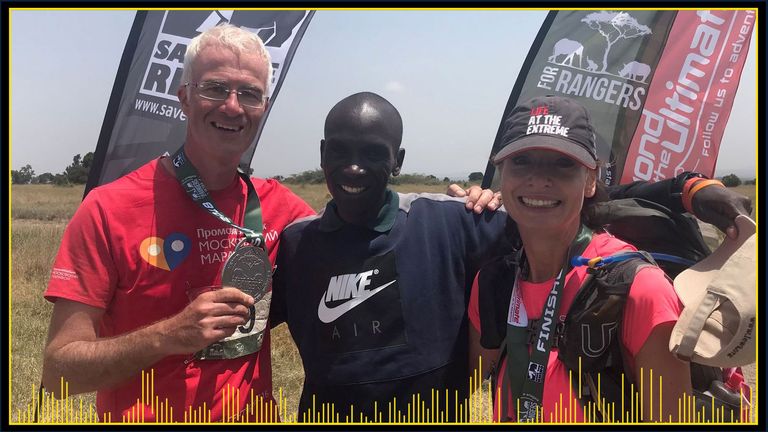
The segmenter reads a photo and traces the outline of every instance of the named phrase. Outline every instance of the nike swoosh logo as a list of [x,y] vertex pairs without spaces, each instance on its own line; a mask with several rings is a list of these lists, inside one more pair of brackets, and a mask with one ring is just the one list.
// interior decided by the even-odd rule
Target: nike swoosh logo
[[372,290],[364,291],[364,294],[359,297],[351,299],[342,304],[332,308],[328,307],[325,302],[325,292],[322,296],[318,307],[318,318],[324,323],[329,323],[334,321],[354,308],[358,306],[371,297],[395,282],[394,280]]

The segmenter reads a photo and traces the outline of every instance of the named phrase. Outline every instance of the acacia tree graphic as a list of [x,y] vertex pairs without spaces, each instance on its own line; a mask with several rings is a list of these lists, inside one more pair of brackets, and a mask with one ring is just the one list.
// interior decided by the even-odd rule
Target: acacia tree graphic
[[607,40],[607,47],[603,55],[602,68],[600,72],[606,72],[608,61],[608,55],[613,45],[621,39],[628,39],[637,37],[647,35],[652,33],[650,28],[637,22],[636,19],[625,12],[601,11],[599,12],[591,13],[584,17],[581,21],[587,24],[591,29],[596,30]]

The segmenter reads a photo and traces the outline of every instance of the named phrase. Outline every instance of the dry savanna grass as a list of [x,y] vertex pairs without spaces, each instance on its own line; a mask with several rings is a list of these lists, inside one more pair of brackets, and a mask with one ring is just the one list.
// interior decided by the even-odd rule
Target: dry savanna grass
[[68,221],[74,213],[83,197],[84,188],[80,186],[66,186],[58,187],[50,185],[24,185],[22,186],[14,186],[12,192],[12,220],[26,219],[37,220],[55,220]]
[[[33,396],[33,388],[39,388],[42,368],[42,351],[45,343],[52,306],[41,297],[49,280],[51,266],[65,227],[81,200],[83,187],[58,187],[47,185],[24,185],[12,187],[11,272],[11,422],[19,421],[25,417]],[[280,389],[287,400],[287,413],[296,413],[303,379],[303,373],[300,357],[285,325],[280,325],[272,331],[273,378],[276,398]],[[290,185],[293,191],[317,210],[322,209],[329,198],[325,185],[308,185]],[[444,192],[447,185],[395,185],[394,189],[401,192]],[[755,186],[740,186],[734,190],[750,197],[755,203]],[[95,403],[94,393],[76,396],[75,403],[79,397],[86,406]],[[754,386],[754,367],[744,369]]]

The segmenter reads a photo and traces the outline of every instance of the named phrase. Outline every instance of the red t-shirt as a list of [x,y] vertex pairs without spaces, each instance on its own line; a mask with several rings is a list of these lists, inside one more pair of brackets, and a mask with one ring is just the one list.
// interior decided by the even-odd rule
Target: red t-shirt
[[[683,309],[673,286],[660,268],[650,266],[639,270],[631,286],[625,307],[620,340],[628,356],[627,360],[630,365],[634,365],[634,359],[655,327],[664,323],[676,321]],[[544,383],[543,406],[543,420],[547,422],[552,421],[567,422],[584,420],[583,410],[573,389],[570,379],[578,383],[578,371],[574,372],[569,379],[569,370],[558,358],[557,348],[553,347],[550,352]],[[520,281],[519,285],[524,309],[528,319],[539,319],[550,291],[554,283],[554,279],[539,283]],[[635,248],[607,234],[596,234],[582,255],[586,257],[609,256],[622,250],[636,250]],[[564,319],[586,275],[586,266],[575,267],[568,275],[565,288],[561,294],[560,321]],[[472,289],[468,312],[471,324],[480,333],[478,289],[478,282],[476,276]],[[505,375],[507,366],[505,359],[499,367],[499,378]],[[510,396],[510,404],[508,412],[514,412],[513,402]],[[495,401],[494,406],[494,419],[498,418],[497,406]],[[499,383],[495,395],[499,392],[502,380],[498,379]]]
[[[54,303],[58,297],[105,309],[99,332],[101,338],[123,334],[174,315],[188,305],[187,289],[219,284],[224,263],[243,234],[206,212],[187,195],[175,177],[166,171],[156,159],[110,184],[92,190],[77,210],[66,229],[53,268],[45,298]],[[154,401],[173,409],[173,419],[164,417],[160,420],[184,421],[184,413],[203,406],[210,411],[210,421],[218,421],[222,416],[222,405],[230,412],[236,412],[233,407],[243,410],[252,398],[272,399],[269,332],[266,333],[262,349],[256,354],[229,360],[194,360],[191,355],[169,356],[147,368],[147,374],[153,369],[154,393],[147,396],[149,379],[145,379],[146,391],[142,395],[141,373],[113,388],[97,392],[97,408],[101,419],[117,422],[139,419],[154,421],[158,416],[150,407]],[[295,220],[315,213],[304,201],[276,181],[252,178],[262,210],[265,237],[271,263],[275,262],[280,234],[283,228]],[[227,188],[210,193],[217,208],[242,227],[248,187],[237,177]]]

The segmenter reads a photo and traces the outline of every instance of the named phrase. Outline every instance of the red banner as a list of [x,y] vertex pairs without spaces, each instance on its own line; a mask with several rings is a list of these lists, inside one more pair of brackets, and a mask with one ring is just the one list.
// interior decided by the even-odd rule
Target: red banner
[[620,182],[624,183],[636,180],[655,181],[672,177],[683,171],[697,171],[709,176],[714,175],[720,142],[729,116],[748,51],[750,38],[756,19],[755,10],[733,11],[712,10],[679,12],[668,38],[668,44],[657,66],[643,109],[641,118],[630,145]]
[[[495,154],[502,146],[504,119],[516,104],[535,96],[556,95],[574,98],[589,110],[595,131],[598,158],[606,164],[599,177],[606,184],[626,183],[636,180],[655,181],[673,177],[683,171],[696,171],[713,177],[719,148],[745,62],[756,18],[756,9],[750,10],[706,10],[556,11],[548,15],[532,46],[508,101],[491,153]],[[489,187],[494,183],[495,167],[489,162],[482,185]]]

